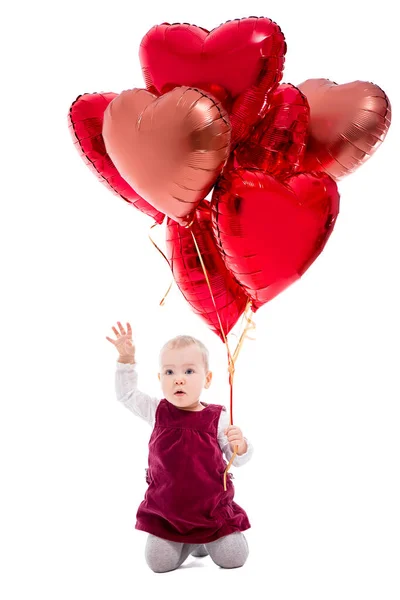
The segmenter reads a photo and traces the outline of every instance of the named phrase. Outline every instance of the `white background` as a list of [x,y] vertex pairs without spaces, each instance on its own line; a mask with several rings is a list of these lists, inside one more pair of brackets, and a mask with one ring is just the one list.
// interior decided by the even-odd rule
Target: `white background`
[[[6,10],[2,38],[2,96],[1,274],[0,533],[0,595],[2,599],[123,600],[141,596],[169,598],[241,597],[277,600],[398,599],[400,595],[399,384],[399,239],[398,138],[398,29],[383,5],[353,2],[144,2],[71,0],[63,4],[44,2],[16,4]],[[153,221],[111,193],[99,183],[74,150],[67,128],[67,109],[80,93],[144,87],[138,56],[139,42],[151,26],[164,22],[188,22],[211,29],[228,20],[252,15],[270,17],[282,27],[288,46],[283,82],[298,84],[308,78],[325,77],[340,83],[356,80],[372,81],[384,89],[393,103],[395,120],[385,142],[369,162],[339,184],[342,208],[334,231],[322,255],[301,280],[256,313],[256,341],[247,341],[237,362],[234,419],[256,446],[251,463],[235,470],[236,500],[246,509],[253,525],[247,534],[251,553],[244,568],[225,572],[207,559],[189,559],[179,571],[161,575],[149,571],[144,559],[145,534],[134,530],[136,509],[145,492],[144,469],[147,463],[148,427],[115,401],[114,380],[116,349],[105,339],[118,319],[132,324],[140,371],[140,388],[158,395],[157,360],[160,344],[178,333],[192,333],[209,346],[215,381],[203,400],[229,403],[224,344],[193,314],[174,285],[164,308],[158,306],[172,278],[165,262],[147,238]],[[157,227],[153,237],[163,244],[163,228]]]

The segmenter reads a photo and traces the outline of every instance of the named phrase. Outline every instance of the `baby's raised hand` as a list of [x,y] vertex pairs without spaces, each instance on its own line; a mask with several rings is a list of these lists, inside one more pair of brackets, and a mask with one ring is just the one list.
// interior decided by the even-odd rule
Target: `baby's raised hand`
[[119,332],[114,326],[112,328],[116,336],[116,341],[106,336],[106,339],[114,345],[119,353],[120,357],[129,359],[130,358],[134,359],[135,353],[135,347],[132,342],[132,331],[131,326],[129,322],[127,322],[127,332],[124,328],[120,322],[116,322],[119,328]]

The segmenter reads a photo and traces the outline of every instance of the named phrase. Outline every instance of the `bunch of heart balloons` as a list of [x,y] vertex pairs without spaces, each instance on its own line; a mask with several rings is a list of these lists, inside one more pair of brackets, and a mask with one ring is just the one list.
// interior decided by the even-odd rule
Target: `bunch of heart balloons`
[[211,31],[189,24],[164,24],[151,28],[140,44],[140,58],[146,89],[130,89],[120,93],[96,93],[80,95],[69,109],[69,126],[76,146],[86,163],[112,191],[160,224],[166,219],[167,256],[175,281],[192,308],[220,338],[224,340],[248,305],[254,312],[302,276],[322,251],[333,229],[339,210],[339,196],[336,181],[355,170],[372,155],[384,139],[390,125],[391,109],[387,96],[377,85],[360,81],[339,85],[325,79],[310,79],[299,85],[281,84],[286,46],[284,36],[278,25],[267,18],[252,17],[227,22]]

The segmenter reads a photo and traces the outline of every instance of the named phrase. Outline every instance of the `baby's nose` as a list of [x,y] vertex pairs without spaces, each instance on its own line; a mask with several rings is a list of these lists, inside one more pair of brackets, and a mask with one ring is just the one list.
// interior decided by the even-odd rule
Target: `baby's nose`
[[184,377],[182,376],[177,376],[175,379],[175,383],[178,384],[182,383],[184,381]]

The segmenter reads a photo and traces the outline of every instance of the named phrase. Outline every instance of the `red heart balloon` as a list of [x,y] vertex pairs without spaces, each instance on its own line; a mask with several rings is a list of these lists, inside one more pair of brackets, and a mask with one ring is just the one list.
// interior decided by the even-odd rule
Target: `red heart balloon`
[[121,176],[113,163],[106,150],[102,132],[104,113],[107,107],[118,94],[111,93],[102,93],[84,94],[78,97],[75,102],[71,105],[68,116],[69,130],[76,148],[86,164],[104,185],[114,193],[142,212],[153,218],[157,223],[161,224],[165,215],[159,211],[138,195],[135,191]]
[[310,115],[306,97],[296,88],[290,84],[282,84],[270,95],[268,111],[262,120],[257,126],[251,136],[244,144],[238,146],[234,154],[234,167],[256,168],[281,179],[287,178],[300,170],[306,147],[307,133]]
[[195,211],[193,223],[190,228],[183,227],[170,218],[167,219],[166,238],[167,255],[175,281],[194,312],[199,315],[216,334],[224,341],[220,323],[217,314],[192,236],[192,230],[203,260],[219,316],[225,336],[229,333],[245,309],[248,299],[239,285],[226,268],[217,248],[212,233],[209,202],[203,200]]
[[269,19],[251,17],[245,19],[229,21],[210,31],[193,25],[164,23],[150,29],[141,42],[140,51],[140,60],[147,89],[154,94],[164,94],[174,87],[183,85],[197,87],[217,96],[229,113],[232,129],[232,141],[233,146],[247,137],[253,125],[261,119],[264,113],[266,95],[277,86],[282,77],[286,47],[284,37],[278,25]]
[[222,176],[214,191],[211,203],[213,232],[217,245],[226,265],[236,280],[240,282],[245,292],[253,301],[253,312],[284,290],[304,273],[322,251],[333,229],[339,210],[339,194],[335,183],[327,174],[297,174],[282,182],[261,171],[237,169]]

